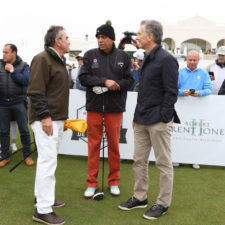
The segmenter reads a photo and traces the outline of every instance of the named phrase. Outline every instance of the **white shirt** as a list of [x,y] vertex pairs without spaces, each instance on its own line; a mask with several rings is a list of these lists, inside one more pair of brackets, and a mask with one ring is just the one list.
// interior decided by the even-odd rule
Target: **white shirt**
[[219,90],[222,84],[225,79],[225,67],[223,68],[222,68],[215,63],[213,64],[208,67],[207,66],[207,71],[210,72],[210,71],[215,73],[214,74],[215,80],[212,81],[213,89],[213,93],[211,94],[216,95],[218,95]]

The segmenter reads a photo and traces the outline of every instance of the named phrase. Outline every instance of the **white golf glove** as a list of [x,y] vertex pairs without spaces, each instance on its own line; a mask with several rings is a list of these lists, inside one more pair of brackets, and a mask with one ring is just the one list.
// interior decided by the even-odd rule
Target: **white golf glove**
[[100,94],[104,93],[108,91],[108,88],[106,87],[94,86],[93,89],[92,89],[95,94]]

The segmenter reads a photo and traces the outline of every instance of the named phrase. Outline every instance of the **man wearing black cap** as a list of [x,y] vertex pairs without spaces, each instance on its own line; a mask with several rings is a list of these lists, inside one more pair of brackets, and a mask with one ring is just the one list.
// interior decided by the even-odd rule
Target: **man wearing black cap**
[[131,64],[129,55],[120,49],[115,48],[115,35],[113,27],[107,24],[105,24],[97,28],[96,35],[98,43],[98,48],[92,49],[85,53],[83,60],[83,64],[80,70],[79,78],[82,85],[86,87],[86,105],[88,129],[88,163],[87,188],[84,194],[84,198],[91,198],[94,194],[98,186],[97,175],[98,177],[99,163],[99,157],[102,134],[103,112],[104,114],[104,121],[108,144],[108,152],[109,168],[108,183],[111,194],[116,196],[120,194],[118,183],[120,179],[120,161],[119,146],[120,130],[122,114],[125,110],[125,106],[127,94],[127,90],[132,86],[134,80],[131,70]]

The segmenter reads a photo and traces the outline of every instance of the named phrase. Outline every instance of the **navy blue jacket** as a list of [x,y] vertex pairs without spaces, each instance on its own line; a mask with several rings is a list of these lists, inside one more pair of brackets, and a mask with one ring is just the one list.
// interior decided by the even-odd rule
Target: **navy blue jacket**
[[137,103],[134,116],[134,122],[144,125],[148,125],[160,122],[164,122],[166,123],[170,121],[174,118],[174,122],[180,122],[178,117],[174,108],[174,104],[176,103],[178,94],[178,63],[176,59],[169,53],[163,49],[159,44],[151,50],[149,55],[146,56],[140,69],[139,78],[140,83],[139,88]]
[[11,73],[5,70],[5,66],[6,64],[1,58],[0,63],[0,101],[6,101],[25,100],[26,98],[26,94],[29,78],[29,66],[27,63],[23,62],[21,58],[17,55],[16,60],[13,64],[14,68],[14,72]]

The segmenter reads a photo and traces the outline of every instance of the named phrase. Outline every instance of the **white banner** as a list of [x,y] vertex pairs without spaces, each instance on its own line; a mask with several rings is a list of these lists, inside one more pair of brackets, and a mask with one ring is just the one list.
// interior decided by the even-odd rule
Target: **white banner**
[[[173,162],[210,165],[225,166],[225,96],[218,96],[213,95],[209,96],[196,98],[194,97],[179,97],[175,107],[181,121],[181,124],[173,124],[171,141]],[[120,151],[121,159],[133,159],[134,143],[134,139],[132,125],[133,116],[136,104],[137,94],[136,92],[128,92],[126,111],[123,115],[120,140]],[[83,134],[67,130],[64,134],[60,150],[60,154],[77,155],[87,156],[88,150],[87,141],[87,133]],[[69,119],[86,119],[85,100],[85,92],[74,89],[70,90]],[[150,160],[154,160],[153,150],[150,155]],[[105,152],[107,158],[107,149]]]

